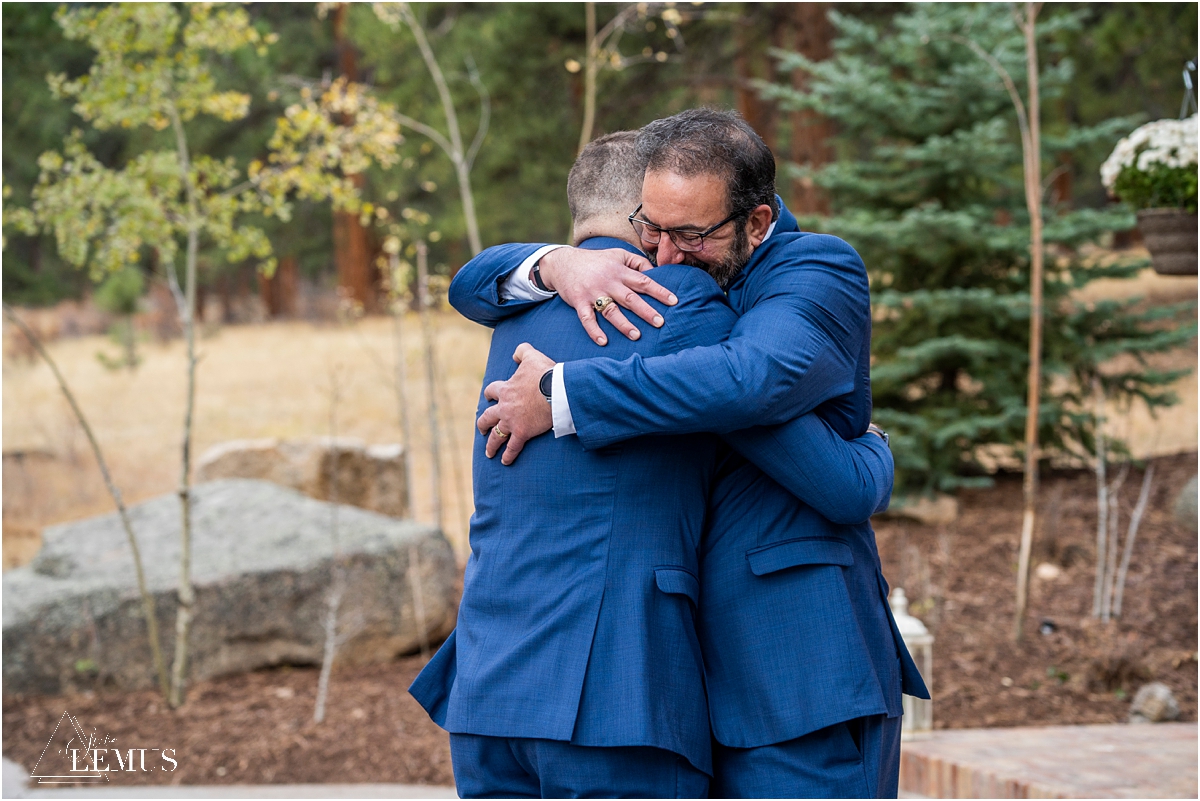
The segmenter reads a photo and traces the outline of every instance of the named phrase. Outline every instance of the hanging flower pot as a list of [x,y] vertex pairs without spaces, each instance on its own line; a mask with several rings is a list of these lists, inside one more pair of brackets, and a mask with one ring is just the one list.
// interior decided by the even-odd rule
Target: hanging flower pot
[[1138,224],[1157,273],[1165,275],[1197,275],[1197,116],[1182,120],[1160,120],[1144,125],[1119,142],[1113,152],[1101,167],[1102,182],[1109,192],[1137,210]]
[[1137,212],[1138,226],[1151,256],[1153,266],[1156,272],[1163,275],[1197,275],[1198,238],[1197,233],[1198,218],[1196,213],[1188,213],[1185,209],[1169,208],[1142,209]]

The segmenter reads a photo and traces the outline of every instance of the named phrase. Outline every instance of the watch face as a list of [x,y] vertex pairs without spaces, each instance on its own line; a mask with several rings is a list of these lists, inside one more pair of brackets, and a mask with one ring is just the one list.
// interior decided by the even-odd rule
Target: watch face
[[552,399],[553,376],[553,368],[544,373],[539,382],[539,389],[548,402]]

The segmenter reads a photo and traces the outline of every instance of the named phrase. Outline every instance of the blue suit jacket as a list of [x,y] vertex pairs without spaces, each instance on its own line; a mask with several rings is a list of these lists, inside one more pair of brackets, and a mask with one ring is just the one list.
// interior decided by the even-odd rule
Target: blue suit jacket
[[[747,748],[797,737],[823,726],[866,714],[900,714],[900,691],[928,695],[890,617],[872,531],[863,520],[795,494],[737,456],[727,455],[715,490],[703,564],[700,628],[706,661],[713,728],[719,742]],[[790,233],[780,224],[730,288],[730,301],[742,315],[729,342],[664,357],[597,359],[567,365],[568,393],[582,444],[602,448],[631,436],[659,431],[735,430],[816,408],[845,437],[861,433],[869,420],[869,302],[865,270],[851,247],[831,237]],[[458,310],[486,322],[512,312],[497,305],[496,282],[538,246],[491,248],[462,270],[450,290]],[[757,459],[777,479],[782,454],[804,452],[779,447],[774,458]],[[745,437],[769,440],[762,428],[750,428]],[[606,420],[603,404],[622,414]]]
[[[699,594],[698,544],[718,453],[714,438],[701,436],[649,437],[589,452],[574,437],[532,440],[516,464],[507,468],[482,456],[484,437],[477,437],[475,457],[476,510],[458,628],[409,689],[436,722],[453,732],[560,739],[586,745],[651,745],[680,753],[702,770],[711,771],[702,660],[693,617]],[[810,414],[741,446],[770,460],[778,450],[815,452],[802,469],[780,470],[781,477],[822,507],[840,490],[855,497],[863,519],[891,492],[891,457],[877,437],[846,444],[819,418]],[[649,331],[636,343],[614,336],[609,347],[654,354],[721,340],[736,321],[715,284],[701,271],[675,265],[656,269],[653,277],[676,292],[681,303],[670,311],[675,322]],[[520,341],[529,341],[557,360],[603,352],[587,338],[570,307],[553,301],[496,328],[484,383],[512,375],[511,353]],[[586,247],[626,246],[616,240],[593,239]],[[852,476],[836,488],[828,475]]]
[[[644,437],[607,448],[585,450],[576,437],[542,437],[531,441],[511,468],[484,456],[485,437],[476,435],[474,458],[475,511],[471,521],[471,547],[456,631],[409,689],[438,723],[453,733],[563,740],[590,746],[650,745],[681,754],[703,771],[712,772],[702,663],[694,617],[699,595],[698,548],[716,456],[716,440],[710,436]],[[663,353],[724,340],[736,319],[716,285],[704,273],[680,265],[657,269],[654,277],[679,296],[680,323],[649,331],[636,343],[614,337],[612,345],[625,353]],[[558,301],[542,304],[496,329],[483,383],[510,377],[515,368],[511,355],[518,344],[526,340],[558,362],[602,353],[581,328],[573,308]],[[480,412],[489,403],[480,395]]]

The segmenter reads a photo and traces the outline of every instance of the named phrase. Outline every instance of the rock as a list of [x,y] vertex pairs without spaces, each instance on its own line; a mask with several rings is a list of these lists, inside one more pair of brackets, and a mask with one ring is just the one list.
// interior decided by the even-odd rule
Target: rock
[[1042,580],[1052,581],[1060,577],[1062,573],[1062,569],[1057,565],[1048,562],[1044,562],[1037,565],[1034,571],[1035,577]]
[[1160,682],[1152,682],[1141,687],[1136,694],[1132,703],[1129,719],[1129,723],[1153,723],[1174,720],[1179,717],[1180,709],[1172,691],[1164,684]]
[[[196,591],[196,614],[190,639],[189,676],[196,680],[281,664],[318,664],[322,656],[325,617],[333,567],[332,506],[262,480],[225,479],[196,486],[193,491],[193,574]],[[46,528],[43,549],[30,565],[6,572],[3,584],[3,690],[5,694],[58,694],[107,686],[126,690],[156,686],[132,557],[117,514]],[[455,626],[459,572],[451,548],[438,529],[354,508],[337,506],[337,526],[347,577],[340,618],[353,633],[339,651],[338,661],[358,664],[384,661],[417,650],[421,642],[410,579],[410,560],[416,555],[427,642],[436,643]],[[130,509],[150,590],[154,594],[164,655],[171,660],[180,549],[180,510],[174,494],[153,499]]]
[[939,525],[952,523],[958,517],[958,501],[954,496],[942,494],[933,497],[921,496],[896,498],[883,515],[892,518],[910,519],[928,525]]
[[1181,490],[1174,507],[1174,513],[1178,522],[1194,533],[1198,532],[1197,491],[1197,477],[1193,476]]
[[404,451],[401,445],[366,445],[360,440],[349,438],[313,438],[288,440],[266,439],[229,441],[211,447],[201,456],[196,469],[197,483],[226,478],[248,478],[264,480],[289,487],[318,500],[333,500],[334,482],[330,479],[336,475],[336,498],[339,503],[355,506],[395,517],[405,517],[410,509],[406,489]]

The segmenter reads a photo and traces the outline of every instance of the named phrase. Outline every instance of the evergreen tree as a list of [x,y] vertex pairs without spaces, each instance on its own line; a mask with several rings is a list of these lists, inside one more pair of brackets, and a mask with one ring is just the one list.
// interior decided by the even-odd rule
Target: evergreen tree
[[[996,71],[967,44],[976,42],[1013,76],[1024,76],[1024,43],[1007,4],[914,5],[881,25],[831,12],[837,35],[834,58],[817,64],[796,54],[778,53],[782,66],[809,72],[808,92],[781,85],[763,85],[763,93],[787,108],[810,108],[836,121],[838,161],[810,174],[793,164],[790,171],[812,179],[829,193],[835,215],[803,224],[844,237],[862,254],[871,274],[875,312],[872,377],[876,420],[892,432],[899,493],[942,491],[989,484],[987,465],[1021,445],[1026,409],[1029,317],[1029,230],[1023,193],[1019,137],[1013,106]],[[1131,277],[1146,264],[1097,258],[1086,246],[1105,232],[1132,228],[1135,218],[1126,208],[1076,209],[1045,207],[1047,258],[1044,372],[1039,430],[1043,450],[1080,453],[1092,451],[1091,386],[1097,377],[1109,398],[1122,403],[1141,396],[1152,408],[1175,402],[1166,386],[1182,374],[1146,369],[1145,356],[1179,346],[1194,336],[1195,326],[1173,324],[1181,308],[1147,308],[1133,300],[1081,303],[1072,293],[1096,278]],[[1050,46],[1062,31],[1077,24],[1076,15],[1059,14],[1041,26],[1042,94],[1049,100],[1068,89],[1072,65]],[[1043,163],[1054,164],[1059,155],[1096,142],[1114,142],[1135,123],[1121,117],[1092,127],[1071,127],[1042,137]]]

